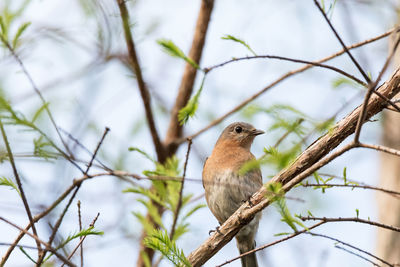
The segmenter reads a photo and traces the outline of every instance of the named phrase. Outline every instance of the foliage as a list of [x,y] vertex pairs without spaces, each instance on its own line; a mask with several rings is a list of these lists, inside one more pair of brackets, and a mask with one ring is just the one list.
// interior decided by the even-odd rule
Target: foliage
[[16,10],[12,10],[10,6],[11,6],[11,1],[5,1],[5,4],[0,14],[0,40],[3,45],[9,44],[15,50],[19,45],[21,41],[21,37],[30,25],[30,22],[25,22],[18,26],[14,34],[10,33],[15,24],[18,18],[20,18],[23,12],[27,7],[31,0],[24,0],[19,6]]
[[177,247],[174,241],[170,239],[166,231],[159,230],[155,230],[146,237],[144,241],[147,247],[160,251],[168,260],[176,266],[179,267],[183,266],[190,267],[191,265],[187,258],[185,256],[182,250]]
[[[129,193],[134,193],[139,195],[140,197],[137,201],[142,204],[153,221],[164,231],[168,231],[167,226],[164,222],[159,210],[156,205],[160,206],[167,211],[173,216],[177,216],[175,214],[179,200],[179,196],[181,184],[179,177],[181,172],[178,158],[174,156],[166,160],[164,164],[155,161],[143,151],[137,148],[133,149],[130,150],[139,151],[155,164],[155,170],[143,170],[143,174],[150,178],[152,186],[150,189],[140,186],[127,188],[122,192]],[[172,240],[175,241],[189,230],[189,225],[186,220],[194,213],[201,208],[205,206],[204,204],[192,205],[188,205],[193,196],[192,194],[187,194],[182,196],[182,210],[186,209],[185,213],[182,214],[181,219],[177,223]],[[140,212],[134,211],[133,214],[142,225],[147,234],[151,234],[155,229],[145,216]]]
[[197,63],[192,60],[191,58],[187,57],[181,49],[173,43],[173,41],[165,39],[161,39],[156,42],[161,46],[162,46],[163,50],[171,56],[174,57],[180,58],[184,60],[196,69],[199,69],[200,71],[200,68]]
[[247,48],[254,56],[258,56],[257,55],[251,47],[243,40],[238,38],[231,35],[226,35],[222,37],[221,38],[221,39],[226,40],[230,40],[241,44]]
[[4,177],[0,177],[0,186],[8,186],[17,191],[20,196],[21,194],[17,186],[11,179]]
[[179,111],[178,115],[178,119],[181,125],[186,124],[189,119],[189,118],[194,117],[196,111],[197,111],[199,99],[201,92],[202,92],[206,76],[204,74],[200,87],[193,97],[189,100],[185,107],[184,107]]
[[298,232],[296,225],[296,224],[304,228],[304,229],[308,229],[307,228],[301,221],[296,218],[292,216],[286,203],[285,197],[285,193],[282,189],[282,184],[278,182],[273,182],[275,183],[267,183],[266,188],[268,190],[267,197],[269,197],[274,204],[281,216],[281,221],[285,222],[294,232]]

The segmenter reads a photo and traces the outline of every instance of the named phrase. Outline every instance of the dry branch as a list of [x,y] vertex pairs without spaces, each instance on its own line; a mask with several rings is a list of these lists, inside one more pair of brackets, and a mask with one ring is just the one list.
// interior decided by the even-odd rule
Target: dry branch
[[[280,182],[286,192],[311,174],[315,171],[346,151],[357,146],[354,142],[325,157],[330,152],[340,144],[350,135],[354,133],[359,115],[363,106],[359,106],[348,115],[336,124],[332,130],[320,138],[311,145],[297,158],[295,162],[275,176],[269,183]],[[210,236],[203,244],[189,255],[189,260],[193,266],[201,266],[218,251],[233,238],[240,229],[254,218],[255,214],[269,205],[272,201],[267,197],[265,197],[268,192],[266,187],[262,187],[259,191],[255,193],[250,201],[252,205],[248,203],[243,204],[219,229],[219,231]],[[389,80],[382,85],[378,90],[381,94],[390,99],[394,97],[400,90],[400,69],[398,69]],[[375,95],[372,95],[366,107],[367,120],[384,109],[386,104],[382,99]]]

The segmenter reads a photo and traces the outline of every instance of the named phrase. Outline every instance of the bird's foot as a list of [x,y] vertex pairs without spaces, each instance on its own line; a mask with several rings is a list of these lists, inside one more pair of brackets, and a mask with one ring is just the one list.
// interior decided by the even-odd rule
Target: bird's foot
[[252,206],[253,208],[254,204],[251,200],[251,196],[249,196],[247,200],[242,200],[242,203],[248,203],[251,208]]
[[220,233],[218,234],[222,234],[219,230],[219,226],[217,226],[215,230],[211,230],[209,231],[209,235],[210,235],[215,232]]

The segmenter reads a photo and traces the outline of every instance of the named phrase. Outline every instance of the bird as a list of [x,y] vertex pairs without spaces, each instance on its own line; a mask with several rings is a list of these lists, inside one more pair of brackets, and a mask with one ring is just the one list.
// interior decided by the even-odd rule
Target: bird
[[[251,196],[262,187],[262,176],[261,171],[258,167],[245,173],[240,172],[242,167],[246,162],[255,160],[255,156],[251,153],[250,149],[254,139],[257,136],[265,132],[257,129],[248,123],[242,122],[236,122],[229,125],[223,130],[214,147],[211,154],[205,161],[202,174],[202,180],[205,191],[205,197],[209,208],[218,221],[220,225],[224,223],[244,202],[249,201]],[[251,222],[242,228],[235,236],[240,255],[255,248],[255,237],[261,215],[259,212]],[[242,267],[258,267],[257,259],[255,253],[253,253],[241,258]]]

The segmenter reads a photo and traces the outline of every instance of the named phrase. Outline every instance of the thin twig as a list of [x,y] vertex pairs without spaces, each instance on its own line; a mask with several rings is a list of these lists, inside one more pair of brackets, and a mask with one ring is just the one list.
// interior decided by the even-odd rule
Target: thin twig
[[333,246],[338,249],[340,249],[346,252],[356,256],[368,262],[369,262],[375,266],[379,267],[381,266],[377,264],[371,260],[361,255],[350,250],[345,248],[338,245]]
[[155,148],[157,155],[159,161],[163,163],[166,157],[163,144],[162,144],[157,131],[151,106],[151,100],[149,92],[143,78],[141,69],[138,58],[136,53],[134,41],[132,35],[130,28],[130,20],[128,11],[126,5],[125,0],[116,0],[120,11],[123,28],[130,61],[129,62],[135,74],[145,111],[146,118]]
[[374,145],[361,143],[361,144],[357,145],[362,148],[366,148],[375,150],[383,152],[397,156],[399,156],[400,158],[400,150],[398,150],[391,148],[380,145]]
[[389,266],[394,267],[394,265],[388,262],[381,258],[380,258],[373,254],[364,250],[354,246],[348,243],[332,237],[326,235],[315,233],[310,232],[306,232],[306,234],[309,234],[313,236],[316,236],[332,240],[336,242],[340,243],[353,249],[363,253],[371,257],[376,259]]
[[372,221],[363,219],[357,217],[343,218],[340,217],[336,218],[319,217],[309,216],[300,216],[300,219],[304,221],[312,220],[313,221],[322,221],[327,223],[328,222],[354,222],[372,225],[378,227],[383,228],[397,232],[400,232],[400,227],[396,227],[391,225],[388,225],[377,222]]
[[362,68],[352,55],[351,53],[331,23],[329,19],[320,5],[317,0],[314,0],[315,5],[316,5],[326,21],[340,43],[345,51],[348,55],[354,64],[367,82],[367,83],[371,83],[371,81],[367,74],[366,74]]
[[183,174],[180,188],[178,201],[175,212],[174,213],[174,217],[173,222],[171,228],[170,235],[170,239],[173,240],[174,238],[175,230],[178,218],[182,205],[183,191],[186,173],[187,166],[190,153],[191,146],[192,144],[192,140],[188,140],[188,144],[187,151],[185,159]]
[[[33,235],[38,236],[37,233],[30,208],[23,188],[22,183],[17,170],[13,155],[7,136],[2,122],[0,117],[0,128],[1,132],[4,142],[13,171],[18,187],[23,203],[26,212],[29,219],[29,221],[32,226]],[[36,239],[36,243],[38,250],[38,252],[39,258],[42,253],[42,251],[40,243]]]
[[301,186],[304,187],[321,187],[325,188],[334,187],[341,187],[356,188],[369,189],[379,191],[393,195],[393,197],[399,197],[395,195],[400,195],[400,192],[386,189],[378,187],[366,185],[350,184],[316,184],[306,183],[302,183]]
[[366,103],[368,103],[369,99],[370,98],[373,91],[375,91],[376,87],[381,79],[383,74],[386,70],[388,68],[389,64],[395,53],[399,44],[400,44],[400,36],[399,36],[392,49],[383,66],[377,78],[373,83],[369,82],[368,90],[366,94],[365,95],[361,113],[360,114],[357,124],[354,138],[355,142],[359,142],[360,133],[361,133],[362,124],[364,123],[366,116]]
[[[82,231],[82,225],[81,208],[81,203],[79,199],[77,203],[78,211],[78,219],[79,227],[79,231]],[[83,267],[83,243],[80,247],[80,266]],[[80,242],[83,242],[84,237],[82,235],[80,238]]]
[[316,224],[311,226],[306,229],[299,231],[296,232],[283,238],[272,242],[265,245],[261,246],[249,251],[239,255],[239,256],[236,257],[226,261],[223,263],[219,265],[216,265],[216,267],[221,267],[232,262],[237,260],[248,255],[275,245],[285,241],[293,238],[308,231],[309,230],[313,229],[323,224],[324,224],[324,222],[320,222]]
[[332,70],[340,74],[353,80],[359,84],[365,87],[368,85],[356,77],[340,69],[333,66],[328,65],[317,62],[303,60],[285,57],[281,56],[267,55],[258,55],[256,56],[249,56],[237,58],[232,59],[205,69],[205,71],[210,72],[210,71],[215,69],[226,65],[230,63],[246,60],[257,59],[267,58],[270,59],[275,59],[292,62],[305,64]]
[[88,165],[86,170],[84,174],[88,174],[89,171],[98,152],[106,136],[110,130],[110,128],[106,127],[101,138],[97,145],[95,150]]
[[38,238],[37,235],[29,233],[27,230],[23,229],[15,224],[2,217],[0,217],[0,221],[1,220],[12,226],[25,234],[26,234],[33,238],[35,241],[40,243],[44,245],[46,249],[46,251],[49,251],[55,255],[62,261],[69,266],[74,267],[78,267],[60,254],[53,248],[50,245],[43,241]]
[[[68,260],[70,260],[79,247],[82,248],[83,244],[83,242],[87,236],[86,235],[84,236],[80,239],[80,241],[77,245],[73,250],[69,256],[68,255]],[[89,227],[94,227],[95,224],[100,214],[101,213],[97,213],[96,217],[93,220],[90,224]],[[83,263],[83,262],[82,260],[81,263],[81,267]],[[61,267],[62,267],[65,265],[63,264]]]

